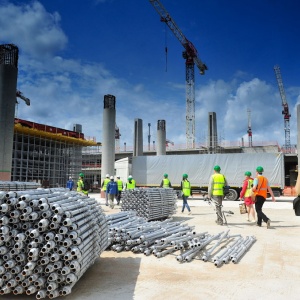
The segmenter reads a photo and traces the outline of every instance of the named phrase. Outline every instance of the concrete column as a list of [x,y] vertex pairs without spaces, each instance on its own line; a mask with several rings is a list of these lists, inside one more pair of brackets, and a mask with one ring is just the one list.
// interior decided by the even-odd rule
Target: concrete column
[[143,156],[143,126],[142,119],[135,119],[134,122],[134,143],[133,156]]
[[0,145],[0,180],[9,181],[11,180],[11,175],[13,147],[14,127],[14,123],[16,99],[17,80],[18,70],[18,48],[14,45],[8,44],[6,45],[0,45],[0,136],[1,140]]
[[216,153],[217,151],[218,142],[217,127],[217,122],[216,113],[214,112],[209,112],[208,115],[208,143],[207,147],[208,149],[208,153]]
[[157,125],[157,156],[160,155],[166,155],[166,125],[165,120],[158,120]]
[[105,95],[104,98],[103,122],[102,135],[102,147],[101,170],[101,176],[102,180],[104,179],[106,174],[114,175],[115,150],[115,134],[116,112],[115,108],[116,102],[116,98],[112,95]]

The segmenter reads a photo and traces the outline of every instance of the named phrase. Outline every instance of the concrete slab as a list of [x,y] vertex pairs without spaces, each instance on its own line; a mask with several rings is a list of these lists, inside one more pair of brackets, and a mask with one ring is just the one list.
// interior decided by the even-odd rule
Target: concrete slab
[[[219,226],[215,224],[215,214],[214,207],[201,200],[188,199],[193,214],[181,213],[182,200],[178,200],[178,207],[177,214],[173,216],[174,221],[184,220],[187,224],[195,226],[195,231],[200,233],[206,231],[212,235],[229,229],[231,234],[240,234],[244,237],[249,236],[255,236],[257,240],[237,264],[231,262],[218,268],[210,262],[204,262],[198,258],[189,263],[179,263],[176,259],[177,253],[161,258],[128,252],[117,253],[112,251],[105,251],[97,261],[87,271],[74,287],[72,293],[63,299],[70,300],[77,300],[81,299],[92,300],[112,299],[116,300],[173,299],[234,299],[260,299],[267,300],[300,299],[300,262],[299,258],[300,246],[300,218],[295,215],[292,206],[293,197],[287,197],[285,201],[271,202],[266,202],[263,211],[272,220],[270,229],[267,229],[265,224],[261,227],[249,224],[246,220],[246,215],[239,213],[238,201],[224,201],[224,207],[232,210],[235,214],[227,216],[228,226]],[[113,210],[106,206],[103,198],[98,194],[91,194],[90,197],[95,198],[103,205],[103,209],[108,214],[115,213],[121,210],[116,206]],[[22,299],[36,299],[32,296],[24,296],[2,295],[1,300]]]

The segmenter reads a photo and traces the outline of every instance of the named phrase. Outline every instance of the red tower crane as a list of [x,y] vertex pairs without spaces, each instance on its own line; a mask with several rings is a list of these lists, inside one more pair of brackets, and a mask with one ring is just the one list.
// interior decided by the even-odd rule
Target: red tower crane
[[195,86],[194,65],[196,64],[199,70],[201,75],[204,75],[206,70],[208,70],[207,66],[203,63],[198,56],[197,50],[193,44],[186,38],[159,0],[149,0],[152,5],[161,17],[161,21],[165,23],[170,29],[185,49],[182,54],[185,60],[186,70],[186,132],[187,148],[195,148]]
[[252,135],[251,120],[251,111],[248,107],[247,111],[248,117],[248,127],[247,131],[248,135],[248,146],[251,147],[252,147]]
[[277,64],[274,68],[275,73],[278,85],[281,98],[282,102],[282,106],[283,108],[282,113],[284,117],[284,121],[285,139],[285,147],[284,145],[285,150],[287,153],[291,153],[290,133],[290,120],[291,114],[290,116],[288,104],[287,102],[285,93],[281,76],[280,68]]

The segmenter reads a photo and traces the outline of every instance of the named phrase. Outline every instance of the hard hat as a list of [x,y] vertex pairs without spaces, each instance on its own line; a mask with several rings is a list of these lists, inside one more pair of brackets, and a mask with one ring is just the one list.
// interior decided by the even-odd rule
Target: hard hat
[[167,175],[166,173],[162,176],[167,177],[168,177],[168,173]]
[[244,175],[249,176],[251,176],[252,175],[250,171],[246,171]]
[[132,175],[130,175],[127,177],[132,179]]
[[109,178],[109,174],[106,174],[106,178]]
[[221,169],[219,165],[215,165],[214,168],[215,171],[219,172]]
[[117,175],[117,178],[120,178],[120,175]]
[[79,174],[80,177],[84,177],[84,174],[82,173]]
[[113,179],[115,178],[112,176],[110,176],[111,181]]
[[262,166],[258,166],[256,169],[256,170],[258,173],[262,173],[264,170]]
[[188,175],[187,174],[183,174],[182,176],[184,179],[188,178]]

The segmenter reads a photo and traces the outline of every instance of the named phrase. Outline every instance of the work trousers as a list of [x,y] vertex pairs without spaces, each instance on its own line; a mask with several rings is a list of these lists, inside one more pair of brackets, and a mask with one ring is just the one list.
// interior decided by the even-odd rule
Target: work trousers
[[223,224],[222,207],[222,203],[224,196],[222,195],[219,196],[213,195],[212,198],[217,201],[216,208],[217,219],[217,223]]
[[115,194],[108,194],[109,204],[111,208],[114,208],[114,200],[116,196]]
[[189,212],[191,211],[189,206],[187,202],[188,196],[182,195],[183,202],[182,211],[183,213],[186,206]]
[[258,195],[259,196],[256,196],[257,201],[255,203],[255,208],[257,215],[257,224],[260,225],[262,224],[262,220],[267,223],[267,221],[270,219],[262,212],[262,208],[266,199],[262,196]]

